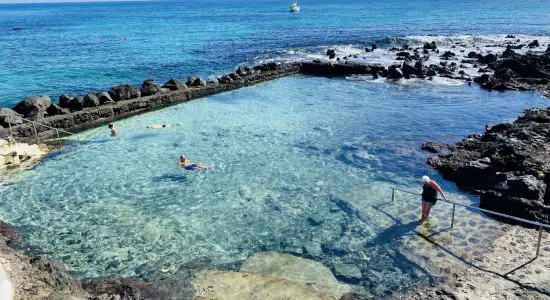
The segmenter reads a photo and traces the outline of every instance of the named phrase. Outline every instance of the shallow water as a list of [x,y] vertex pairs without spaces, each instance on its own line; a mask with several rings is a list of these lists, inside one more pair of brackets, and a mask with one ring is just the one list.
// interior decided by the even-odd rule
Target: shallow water
[[[385,284],[375,287],[382,293],[418,282],[419,277],[430,277],[395,254],[387,261],[393,232],[387,228],[386,215],[374,211],[366,218],[347,212],[338,199],[350,198],[362,207],[372,207],[390,198],[390,185],[418,191],[421,174],[430,174],[458,200],[468,203],[475,202],[475,198],[459,193],[453,185],[441,180],[426,164],[427,154],[420,151],[420,145],[427,140],[454,142],[473,132],[482,132],[485,124],[513,120],[527,107],[546,106],[548,102],[537,93],[493,93],[455,82],[426,82],[389,83],[382,81],[333,79],[295,76],[197,100],[116,122],[119,135],[113,139],[105,126],[79,134],[82,143],[73,142],[67,149],[45,161],[16,182],[3,186],[0,218],[23,228],[28,242],[66,264],[79,277],[148,275],[153,270],[172,272],[187,262],[206,259],[216,265],[238,261],[255,252],[267,250],[301,253],[304,245],[313,241],[322,244],[323,254],[319,259],[328,265],[337,260],[361,259],[388,263],[391,267],[377,269],[377,277],[366,278],[367,282]],[[404,219],[414,219],[418,213],[414,197],[402,196],[395,214]],[[185,154],[190,160],[213,167],[210,171],[192,172],[175,168],[179,154]],[[165,129],[146,129],[147,124],[183,124]],[[442,217],[438,222],[437,207],[434,224],[448,222]],[[320,226],[307,219],[311,216],[321,220]],[[480,218],[470,213],[464,221]]]

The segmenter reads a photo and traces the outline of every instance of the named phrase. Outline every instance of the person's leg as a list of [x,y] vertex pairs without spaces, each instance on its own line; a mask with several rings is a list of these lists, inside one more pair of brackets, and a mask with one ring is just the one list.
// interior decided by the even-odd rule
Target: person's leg
[[429,217],[430,212],[433,206],[433,204],[426,204],[425,207],[426,205],[426,209],[425,218],[428,219]]
[[424,222],[426,218],[425,216],[426,214],[426,203],[425,205],[424,201],[422,201],[422,206],[421,204],[422,211],[422,215],[420,221],[420,223]]

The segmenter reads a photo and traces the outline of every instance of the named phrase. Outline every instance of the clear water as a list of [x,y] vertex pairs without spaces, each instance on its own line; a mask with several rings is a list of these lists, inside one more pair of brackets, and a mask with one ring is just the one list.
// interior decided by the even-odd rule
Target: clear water
[[537,0],[465,1],[444,0],[435,2],[426,0],[402,1],[342,0],[300,0],[301,12],[295,15],[288,12],[289,0],[196,0],[192,1],[160,1],[146,2],[0,5],[0,77],[2,84],[0,91],[0,106],[10,106],[30,95],[47,94],[56,99],[61,93],[80,94],[95,90],[104,90],[119,83],[139,84],[148,77],[163,82],[173,77],[184,78],[190,75],[213,76],[230,72],[237,64],[254,62],[259,56],[263,59],[280,55],[280,51],[292,49],[298,52],[321,46],[345,44],[362,45],[374,41],[380,44],[392,42],[394,37],[413,35],[484,35],[518,33],[533,35],[547,35],[550,30],[550,2]]
[[[378,246],[390,242],[376,219],[386,218],[381,214],[373,214],[371,221],[340,210],[333,200],[349,193],[361,193],[361,206],[373,206],[389,199],[391,185],[418,191],[421,174],[428,174],[439,180],[426,164],[427,155],[418,149],[424,140],[456,141],[469,133],[482,131],[485,124],[514,119],[526,107],[547,105],[547,100],[534,93],[490,93],[456,82],[410,82],[406,84],[387,83],[383,81],[332,79],[298,76],[283,79],[179,105],[117,122],[119,137],[111,138],[107,128],[99,128],[79,134],[82,140],[44,162],[17,181],[3,187],[0,217],[24,228],[29,243],[67,264],[71,271],[82,277],[109,275],[133,276],[151,270],[175,270],[187,262],[206,258],[216,265],[242,260],[254,252],[269,250],[299,253],[304,245],[312,241],[321,243],[325,252],[320,259],[329,266],[336,260],[361,258],[379,262],[388,252]],[[407,282],[418,283],[416,269],[401,259],[393,258],[391,267],[384,267],[378,276],[366,280],[387,282],[387,290]],[[191,160],[214,167],[210,171],[194,172],[176,169],[178,154],[184,154]],[[476,200],[456,191],[453,185],[440,180],[444,188],[460,200],[469,203]],[[415,219],[418,213],[417,202],[410,202],[401,213]],[[177,127],[154,130],[145,127],[154,123],[168,124],[183,123]],[[319,226],[311,225],[307,218],[318,215],[324,222]],[[120,261],[120,266],[108,265],[114,260]]]

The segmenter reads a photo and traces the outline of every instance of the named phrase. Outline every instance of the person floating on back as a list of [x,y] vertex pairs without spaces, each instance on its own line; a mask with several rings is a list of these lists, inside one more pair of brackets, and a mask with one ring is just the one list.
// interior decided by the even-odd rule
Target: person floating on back
[[115,126],[114,128],[114,124],[112,122],[108,124],[108,127],[111,131],[111,136],[116,136],[117,132]]
[[147,126],[147,128],[152,129],[158,129],[174,127],[182,125],[182,123],[178,123],[174,124],[171,125],[169,124],[152,124]]
[[191,161],[186,159],[184,155],[180,155],[179,160],[178,166],[183,168],[187,170],[205,170],[209,168],[206,166],[197,165],[197,164]]
[[438,192],[443,196],[444,201],[448,201],[445,194],[437,183],[433,180],[432,180],[427,176],[423,176],[422,179],[423,184],[422,201],[422,216],[419,222],[421,224],[427,220],[431,211],[432,207],[436,204],[437,200],[437,196]]

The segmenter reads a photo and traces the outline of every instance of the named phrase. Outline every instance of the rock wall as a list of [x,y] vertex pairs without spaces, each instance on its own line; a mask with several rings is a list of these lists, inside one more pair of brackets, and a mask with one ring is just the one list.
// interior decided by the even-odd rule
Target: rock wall
[[[298,73],[301,64],[295,63],[281,64],[269,63],[252,68],[240,67],[236,72],[222,77],[215,81],[204,82],[200,78],[190,77],[186,84],[173,79],[169,81],[162,87],[157,86],[149,80],[145,81],[141,90],[129,85],[123,85],[112,88],[109,92],[101,92],[96,95],[91,93],[83,97],[72,98],[63,94],[58,104],[50,104],[48,96],[29,97],[15,107],[20,110],[3,109],[0,113],[4,116],[0,118],[0,138],[7,138],[11,133],[17,141],[35,141],[35,130],[40,138],[50,138],[58,136],[55,130],[28,122],[22,122],[18,116],[30,119],[53,128],[58,128],[73,133],[148,111],[157,109],[198,98],[255,84]],[[142,98],[141,94],[151,94]],[[10,130],[8,121],[12,123]],[[24,107],[24,110],[17,107]]]
[[529,110],[511,125],[506,123],[488,127],[483,135],[472,135],[455,145],[448,145],[430,142],[423,145],[422,149],[439,154],[428,159],[428,163],[442,174],[444,178],[453,181],[460,187],[480,194],[480,207],[503,213],[550,224],[550,153],[550,108]]

